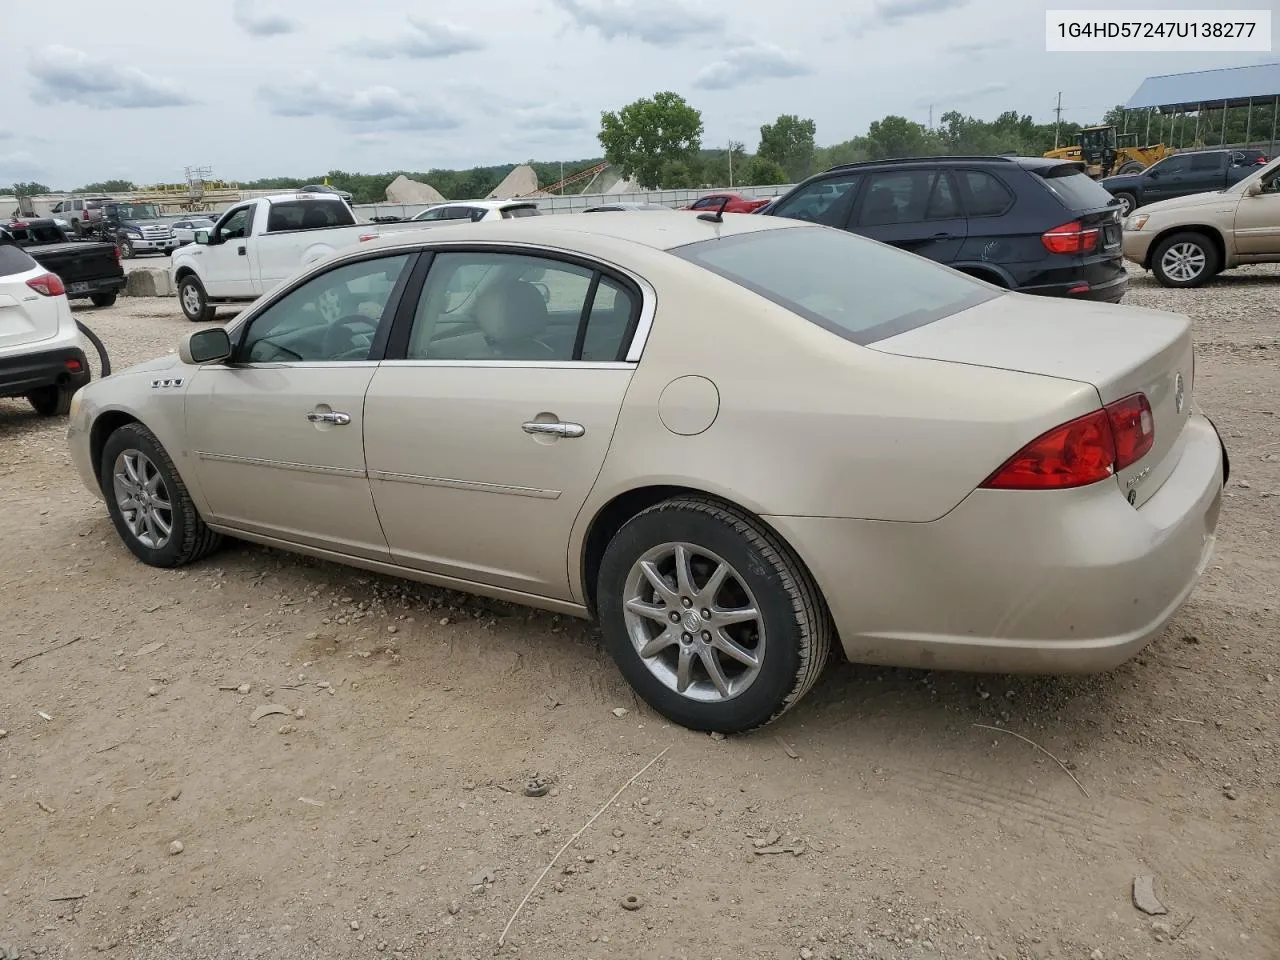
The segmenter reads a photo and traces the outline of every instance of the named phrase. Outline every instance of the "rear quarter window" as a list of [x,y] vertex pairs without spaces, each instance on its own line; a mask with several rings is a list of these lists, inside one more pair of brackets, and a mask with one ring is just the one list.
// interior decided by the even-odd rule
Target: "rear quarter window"
[[0,276],[8,276],[28,272],[37,266],[36,261],[27,254],[19,247],[8,242],[0,242]]
[[1073,167],[1064,166],[1033,172],[1058,199],[1071,211],[1093,210],[1113,204],[1114,199],[1110,193],[1087,175],[1084,171]]
[[914,329],[1002,295],[998,289],[928,260],[841,230],[808,226],[760,231],[704,241],[675,248],[671,252],[745,288],[846,339],[864,345]]

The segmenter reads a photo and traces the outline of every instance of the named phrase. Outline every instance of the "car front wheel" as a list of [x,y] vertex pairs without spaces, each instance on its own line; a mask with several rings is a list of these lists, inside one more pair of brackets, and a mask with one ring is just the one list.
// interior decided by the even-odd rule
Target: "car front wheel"
[[215,310],[208,303],[206,291],[198,278],[191,275],[182,278],[178,285],[178,297],[184,314],[191,322],[202,322],[214,320]]
[[1219,257],[1216,247],[1207,237],[1199,233],[1186,232],[1173,235],[1160,243],[1151,259],[1151,268],[1158,282],[1165,287],[1184,288],[1202,286],[1219,271]]
[[148,565],[168,568],[182,566],[204,557],[220,545],[222,536],[208,529],[196,510],[186,487],[167,452],[152,432],[137,422],[116,429],[105,442],[101,463],[102,487],[112,521],[120,537],[135,556]]
[[774,532],[741,511],[713,500],[694,497],[669,500],[647,509],[626,523],[607,546],[598,574],[597,601],[606,644],[620,670],[640,696],[662,715],[691,729],[738,733],[763,725],[788,710],[813,686],[828,658],[832,629],[829,615],[806,569]]

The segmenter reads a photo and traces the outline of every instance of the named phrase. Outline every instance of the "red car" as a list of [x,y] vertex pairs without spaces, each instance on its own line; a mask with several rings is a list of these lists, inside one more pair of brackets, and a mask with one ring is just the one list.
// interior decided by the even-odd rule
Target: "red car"
[[748,199],[734,193],[716,193],[702,197],[682,209],[686,210],[711,211],[717,210],[727,200],[723,213],[750,213],[769,202],[768,199]]

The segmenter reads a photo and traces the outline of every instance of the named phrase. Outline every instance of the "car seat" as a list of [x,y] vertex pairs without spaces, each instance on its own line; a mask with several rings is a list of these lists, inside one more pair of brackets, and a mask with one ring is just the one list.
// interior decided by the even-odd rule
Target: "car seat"
[[530,360],[549,359],[566,359],[540,339],[549,324],[547,305],[538,289],[526,281],[505,281],[488,288],[478,296],[474,309],[474,317],[477,325],[485,336],[497,359]]

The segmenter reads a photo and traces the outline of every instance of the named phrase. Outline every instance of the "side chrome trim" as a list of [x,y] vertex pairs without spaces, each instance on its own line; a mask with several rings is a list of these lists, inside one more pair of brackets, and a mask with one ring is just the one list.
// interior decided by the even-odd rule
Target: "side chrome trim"
[[212,453],[203,451],[195,451],[196,457],[202,460],[264,467],[288,471],[347,477],[359,479],[366,479],[368,475],[364,469],[360,469],[308,464],[293,462]]
[[379,361],[360,360],[358,361],[274,361],[243,363],[232,366],[225,363],[213,363],[202,365],[201,369],[226,370],[255,370],[288,369],[300,368],[305,369],[340,369],[375,368],[379,366]]
[[640,315],[632,340],[624,359],[630,363],[638,363],[641,357],[651,331],[656,312],[657,302],[657,293],[649,282],[629,271],[623,271],[641,288],[642,300]]
[[405,367],[484,368],[537,368],[571,370],[591,369],[596,370],[621,370],[630,371],[635,369],[635,364],[629,362],[607,361],[482,360],[418,359],[396,359],[382,361],[380,366],[401,368]]
[[368,475],[371,480],[405,483],[468,490],[478,492],[509,495],[551,500],[558,499],[563,491],[482,482],[377,471],[369,471]]

